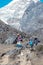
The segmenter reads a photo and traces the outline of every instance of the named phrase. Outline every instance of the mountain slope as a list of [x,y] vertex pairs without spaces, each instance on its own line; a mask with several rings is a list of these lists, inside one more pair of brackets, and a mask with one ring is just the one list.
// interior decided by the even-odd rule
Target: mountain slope
[[[1,9],[0,10],[0,18],[3,22],[7,24],[12,26],[13,27],[22,31],[20,22],[23,16],[25,11],[27,8],[28,6],[29,8],[29,5],[34,1],[32,0],[15,0],[17,1],[13,0],[9,5],[4,7]],[[35,0],[35,1],[36,1],[37,0]],[[9,24],[9,23],[10,23],[11,24]]]
[[[11,4],[8,6],[7,6],[4,8],[0,10],[0,19],[2,19],[4,23],[6,23],[8,25],[12,26],[12,27],[24,32],[28,33],[29,31],[29,33],[33,32],[38,29],[41,28],[43,28],[43,3],[40,2],[34,3],[33,0],[19,0],[21,1],[17,0],[15,3],[13,0],[12,4]],[[21,6],[22,6],[22,7],[21,8]]]
[[32,4],[28,7],[23,16],[20,23],[21,23],[21,26],[22,30],[23,30],[28,33],[29,31],[30,33],[35,32],[33,31],[40,29],[38,28],[43,28],[43,3],[37,2],[35,5],[32,1]]

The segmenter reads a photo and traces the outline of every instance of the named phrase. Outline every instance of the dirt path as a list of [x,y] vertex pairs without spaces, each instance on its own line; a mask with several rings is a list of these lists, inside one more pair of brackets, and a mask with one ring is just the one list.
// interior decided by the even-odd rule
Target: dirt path
[[[8,58],[11,56],[9,55],[5,55],[1,58],[3,59],[0,59],[1,60],[0,63],[2,65],[11,64],[15,64],[15,65],[20,61],[19,65],[31,65],[31,61],[29,59],[27,63],[26,59],[27,61],[26,54],[30,54],[30,50],[27,51],[26,49],[24,50],[22,50],[20,54],[18,54],[14,60],[12,58]],[[10,46],[12,45],[5,47],[4,44],[2,49],[3,49],[1,52],[0,50],[1,53],[6,52],[9,50],[14,50],[14,46]],[[3,51],[4,49],[5,51]],[[13,48],[12,49],[12,47],[13,47]],[[6,47],[6,50],[5,49]],[[18,57],[19,57],[19,58],[18,59]],[[1,63],[1,61],[2,61],[2,62]]]
[[[21,50],[21,53],[18,54],[17,55],[12,54],[10,51],[15,49],[14,45],[10,45],[9,46],[7,45],[5,46],[5,45],[0,45],[0,52],[1,54],[5,52],[9,51],[8,54],[5,54],[3,57],[0,57],[0,65],[6,65],[7,64],[7,65],[32,65],[33,64],[33,65],[43,65],[43,55],[39,57],[37,57],[36,52],[33,51],[31,52],[29,48],[25,48],[25,49]],[[11,53],[11,55],[9,54],[9,52]],[[3,46],[3,47],[2,46]],[[1,47],[2,47],[2,48]]]

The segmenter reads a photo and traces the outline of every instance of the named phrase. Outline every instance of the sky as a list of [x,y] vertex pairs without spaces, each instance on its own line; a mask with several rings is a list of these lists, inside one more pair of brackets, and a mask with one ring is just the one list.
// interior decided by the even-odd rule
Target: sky
[[[11,17],[13,16],[13,13],[17,12],[16,13],[19,13],[19,16],[17,15],[17,16],[15,15],[16,17],[20,18],[23,15],[24,12],[24,9],[23,10],[21,10],[19,12],[16,10],[19,9],[18,5],[19,5],[18,2],[22,3],[20,2],[21,0],[0,0],[0,18],[2,21],[5,22],[6,24],[8,24],[6,21],[8,17],[9,18],[9,15]],[[42,2],[43,0],[31,0],[34,1],[36,4],[38,1],[41,1]],[[25,6],[25,4],[23,6],[22,5],[20,7],[22,6],[22,8]],[[12,6],[15,6],[15,7],[12,7]],[[17,5],[17,7],[15,5]],[[22,12],[22,15],[21,15]],[[14,5],[14,4],[16,4]],[[23,1],[23,0],[22,1]],[[24,1],[25,1],[25,0]],[[27,0],[26,0],[27,1]],[[29,1],[29,0],[28,0]],[[15,3],[14,2],[15,2]],[[17,2],[17,3],[16,2]],[[17,4],[18,4],[18,5]],[[7,5],[7,6],[6,6]],[[5,7],[4,6],[5,6]],[[26,8],[26,7],[25,8]]]
[[38,1],[43,2],[43,0],[34,0],[32,1],[37,2]]
[[[14,0],[0,0],[0,8],[1,8],[7,5]],[[38,1],[43,2],[43,0],[32,0],[36,3]],[[15,0],[15,1],[16,1],[17,0]]]
[[40,2],[43,2],[43,0],[40,0]]
[[6,5],[10,3],[12,0],[0,0],[0,8],[1,8]]
[[[0,0],[0,8],[1,8],[7,5],[11,2],[14,0],[12,0]],[[43,2],[43,0],[32,0],[36,3],[38,1]],[[13,1],[17,1],[15,0]]]

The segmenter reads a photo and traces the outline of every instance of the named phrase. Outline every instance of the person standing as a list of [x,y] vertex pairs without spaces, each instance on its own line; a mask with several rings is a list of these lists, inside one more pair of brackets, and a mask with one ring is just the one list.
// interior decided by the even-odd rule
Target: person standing
[[17,42],[16,47],[22,47],[22,38],[20,34],[17,34]]

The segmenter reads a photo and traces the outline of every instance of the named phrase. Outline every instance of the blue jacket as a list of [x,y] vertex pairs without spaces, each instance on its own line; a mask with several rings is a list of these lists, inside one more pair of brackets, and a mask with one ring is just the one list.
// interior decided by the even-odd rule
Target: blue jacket
[[33,41],[31,39],[29,42],[30,47],[31,46],[33,46]]

